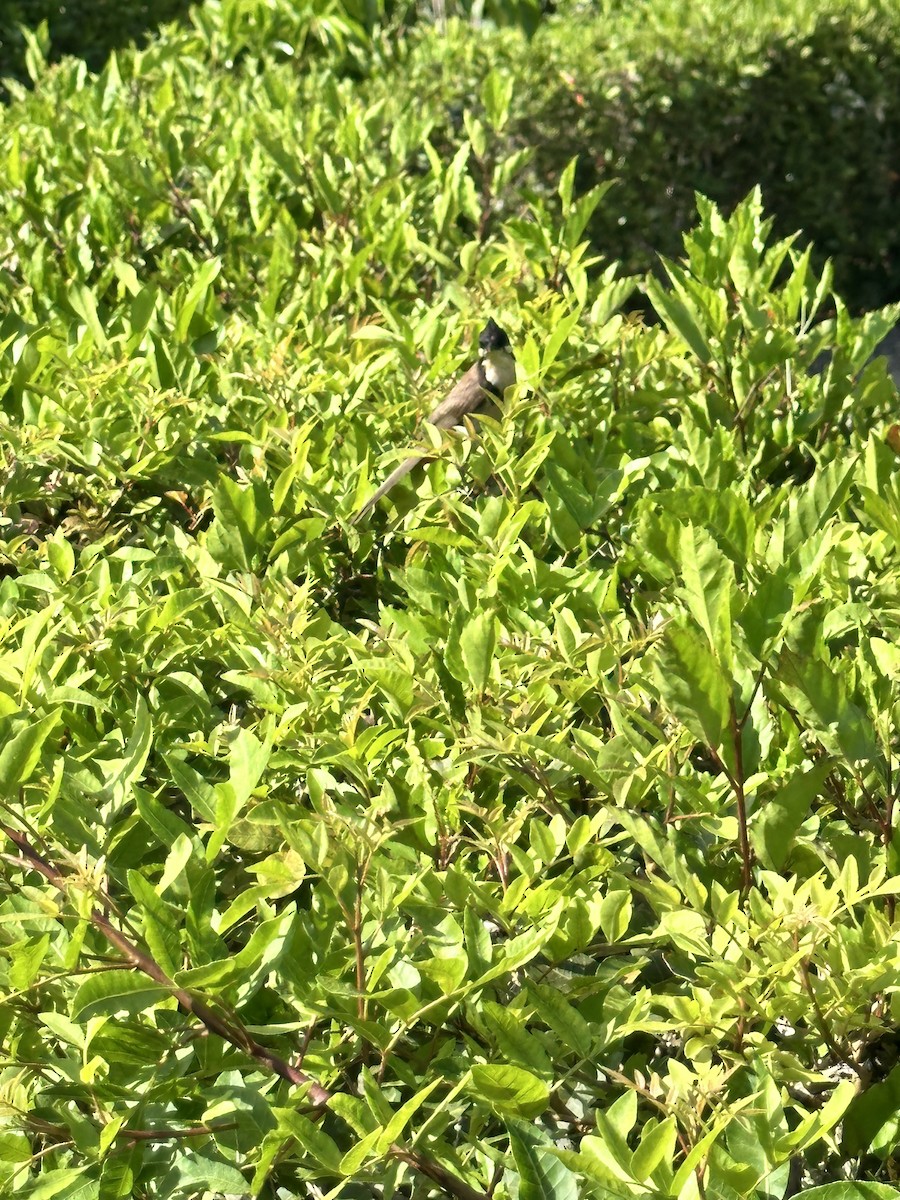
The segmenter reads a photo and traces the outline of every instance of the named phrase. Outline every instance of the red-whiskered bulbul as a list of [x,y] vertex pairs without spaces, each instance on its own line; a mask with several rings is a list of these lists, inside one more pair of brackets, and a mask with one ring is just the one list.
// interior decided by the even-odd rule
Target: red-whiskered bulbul
[[[505,392],[516,380],[515,361],[507,334],[491,317],[479,336],[479,351],[477,360],[458,381],[447,396],[436,406],[427,419],[429,423],[440,429],[449,429],[462,423],[465,416],[497,411],[495,400],[502,400]],[[353,518],[354,525],[371,510],[375,504],[419,463],[431,460],[431,455],[424,453],[411,456],[402,462],[388,477]]]

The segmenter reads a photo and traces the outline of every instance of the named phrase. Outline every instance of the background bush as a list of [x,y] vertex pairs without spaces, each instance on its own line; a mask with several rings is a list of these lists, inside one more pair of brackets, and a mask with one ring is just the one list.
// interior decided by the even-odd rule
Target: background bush
[[[524,145],[533,150],[529,186],[546,193],[572,155],[579,155],[579,187],[615,179],[617,189],[589,226],[594,246],[635,272],[652,268],[656,253],[677,254],[681,233],[691,225],[695,190],[729,209],[757,184],[782,236],[800,229],[814,243],[817,266],[831,257],[842,294],[856,311],[895,301],[900,295],[900,257],[895,214],[900,197],[895,157],[900,136],[900,17],[890,1],[796,0],[791,5],[658,3],[565,4],[543,16],[538,0],[484,5],[481,11],[507,28],[498,32],[464,25],[474,15],[469,4],[443,6],[464,18],[449,37],[434,28],[433,5],[344,2],[337,5],[244,5],[235,10],[234,39],[267,54],[294,43],[307,11],[363,37],[379,25],[389,31],[390,51],[371,60],[361,52],[340,69],[368,80],[373,93],[424,99],[449,146],[458,143],[460,115],[491,69],[499,63],[515,74],[512,120],[491,153],[505,158]],[[25,78],[24,41],[15,29],[17,21],[34,28],[48,20],[50,57],[77,53],[97,70],[109,50],[186,11],[182,2],[149,6],[57,5],[21,0],[5,9],[0,28],[0,73]]]
[[654,251],[675,253],[692,214],[695,189],[729,209],[757,184],[781,234],[800,229],[814,242],[819,263],[831,256],[842,292],[855,307],[873,307],[900,297],[900,257],[892,217],[900,198],[894,152],[900,141],[900,18],[894,5],[819,5],[776,14],[771,6],[746,5],[719,15],[710,6],[641,4],[586,20],[575,34],[563,24],[546,28],[534,47],[534,79],[545,77],[538,104],[527,103],[519,133],[540,146],[538,157],[550,175],[573,153],[583,154],[582,182],[613,178],[622,181],[591,230],[596,245],[610,248],[632,268],[647,269]]
[[89,3],[61,3],[57,0],[6,0],[0,13],[0,79],[8,75],[23,81],[28,77],[25,61],[26,42],[20,27],[36,32],[46,22],[46,48],[53,61],[68,54],[84,59],[92,70],[99,70],[111,51],[154,33],[161,24],[187,14],[190,0],[95,0]]

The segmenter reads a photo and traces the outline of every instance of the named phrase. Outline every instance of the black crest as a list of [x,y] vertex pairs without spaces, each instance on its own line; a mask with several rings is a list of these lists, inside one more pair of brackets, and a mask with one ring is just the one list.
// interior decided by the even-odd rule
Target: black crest
[[488,352],[502,349],[511,345],[507,333],[490,317],[479,337],[479,345],[483,351]]

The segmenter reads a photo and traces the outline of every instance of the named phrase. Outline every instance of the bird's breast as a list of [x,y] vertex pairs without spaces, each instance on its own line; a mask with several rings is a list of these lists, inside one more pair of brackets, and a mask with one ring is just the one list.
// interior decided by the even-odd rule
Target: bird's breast
[[501,351],[495,351],[484,356],[482,363],[485,379],[490,388],[501,396],[506,389],[514,384],[516,379],[515,361],[511,354]]

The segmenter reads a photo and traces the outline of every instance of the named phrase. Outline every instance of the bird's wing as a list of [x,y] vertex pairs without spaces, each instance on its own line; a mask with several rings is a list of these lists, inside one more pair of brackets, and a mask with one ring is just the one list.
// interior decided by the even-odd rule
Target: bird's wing
[[445,398],[435,408],[427,419],[430,424],[442,429],[448,429],[460,424],[464,416],[475,412],[496,398],[482,385],[479,374],[478,364],[475,364],[463,375]]

